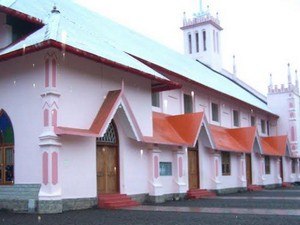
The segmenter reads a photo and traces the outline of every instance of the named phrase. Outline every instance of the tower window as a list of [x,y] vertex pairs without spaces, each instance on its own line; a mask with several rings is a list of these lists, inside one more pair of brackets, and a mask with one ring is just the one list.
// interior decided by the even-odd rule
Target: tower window
[[219,53],[219,35],[217,31],[216,33],[216,45],[217,53]]
[[214,52],[216,52],[216,33],[214,29],[213,31],[213,40]]
[[207,50],[206,41],[206,31],[204,30],[202,31],[203,45],[203,51],[206,51]]
[[292,158],[291,165],[292,169],[291,167],[292,173],[296,173],[296,166],[297,162],[295,158],[293,160]]
[[193,112],[192,105],[193,107],[192,100],[192,96],[185,94],[184,95],[184,113],[191,113]]
[[195,33],[196,43],[196,52],[199,52],[199,36],[198,32]]
[[189,53],[192,54],[192,38],[191,34],[188,34],[188,40],[189,44],[188,42],[189,46]]
[[266,124],[267,126],[267,134],[269,137],[270,133],[270,124],[268,120]]
[[153,93],[152,94],[152,106],[156,107],[160,107],[160,96],[159,92],[155,92]]

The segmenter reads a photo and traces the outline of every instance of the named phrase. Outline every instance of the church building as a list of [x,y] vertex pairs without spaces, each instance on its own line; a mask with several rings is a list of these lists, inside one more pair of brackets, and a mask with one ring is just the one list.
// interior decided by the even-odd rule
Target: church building
[[117,208],[136,205],[145,202],[162,202],[174,199],[191,198],[266,188],[286,186],[300,181],[299,150],[299,133],[300,104],[297,74],[294,83],[288,66],[288,86],[269,85],[267,98],[238,78],[235,74],[223,69],[221,55],[221,38],[222,28],[218,17],[202,9],[191,19],[184,15],[182,28],[184,39],[185,54],[181,54],[149,39],[94,12],[88,10],[68,0],[59,0],[55,6],[51,0],[0,0],[0,88],[1,92],[0,101],[0,208],[24,212],[55,213],[94,207]]

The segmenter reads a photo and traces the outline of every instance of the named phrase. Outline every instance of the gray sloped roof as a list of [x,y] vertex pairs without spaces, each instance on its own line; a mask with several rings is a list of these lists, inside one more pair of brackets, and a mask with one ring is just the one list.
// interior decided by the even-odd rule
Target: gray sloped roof
[[0,56],[18,49],[23,48],[24,44],[27,46],[49,39],[55,40],[105,58],[139,70],[153,75],[162,79],[166,79],[164,76],[153,70],[126,53],[133,55],[190,79],[196,82],[227,95],[240,100],[253,106],[273,114],[265,102],[232,81],[198,62],[186,56],[168,48],[106,18],[96,13],[79,6],[70,0],[63,0],[57,1],[56,6],[61,14],[50,14],[53,7],[53,2],[48,0],[0,0],[0,5],[11,8],[42,20],[45,26],[22,41],[0,52]]

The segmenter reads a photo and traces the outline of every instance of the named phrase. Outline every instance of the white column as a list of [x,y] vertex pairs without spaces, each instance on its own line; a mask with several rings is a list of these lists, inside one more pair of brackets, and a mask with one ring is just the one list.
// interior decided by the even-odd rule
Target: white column
[[281,165],[280,167],[281,161],[280,157],[279,156],[276,160],[276,162],[277,174],[276,179],[278,183],[282,183],[281,173],[280,169],[281,171]]
[[213,174],[213,180],[215,188],[215,189],[219,189],[220,187],[221,182],[220,179],[222,171],[221,166],[222,166],[221,163],[220,153],[216,152],[214,152],[213,155],[213,170],[212,168]]
[[245,159],[245,155],[244,153],[240,155],[240,163],[239,167],[240,175],[239,177],[240,183],[242,187],[246,187],[247,185],[246,172]]
[[150,180],[149,178],[150,186],[151,186],[149,194],[152,196],[158,196],[163,194],[162,189],[162,185],[160,179],[160,173],[159,169],[160,155],[161,151],[156,147],[154,146],[150,151],[149,158],[150,156]]
[[186,152],[186,148],[182,148],[174,152],[174,168],[175,170],[174,179],[177,187],[176,188],[178,193],[183,193],[187,192],[186,175],[186,169],[185,171],[187,161]]
[[266,179],[265,172],[265,160],[263,155],[261,155],[260,158],[260,169],[261,173],[260,171],[261,177],[261,185],[264,185]]

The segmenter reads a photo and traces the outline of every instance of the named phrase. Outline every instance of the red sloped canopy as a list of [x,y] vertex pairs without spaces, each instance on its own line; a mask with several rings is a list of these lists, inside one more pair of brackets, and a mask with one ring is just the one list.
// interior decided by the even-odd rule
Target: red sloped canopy
[[262,151],[264,155],[277,156],[284,156],[286,152],[287,138],[287,136],[285,135],[283,136],[278,136],[266,137],[262,137],[260,138],[262,149]]
[[202,112],[198,113],[194,113],[171,116],[166,114],[161,113],[153,112],[153,136],[151,137],[148,136],[144,137],[144,141],[150,143],[162,144],[173,145],[181,145],[194,146],[198,137],[204,115]]
[[110,117],[110,116],[115,110],[119,103],[122,96],[122,90],[118,90],[114,91],[109,91],[103,103],[98,112],[98,113],[89,129],[83,129],[64,127],[55,127],[55,133],[58,135],[66,135],[87,136],[93,136],[98,137],[100,133],[103,133],[103,128],[104,130],[105,126],[109,121],[107,121]]
[[209,125],[212,137],[214,141],[216,149],[221,150],[235,152],[251,153],[256,135],[256,129],[255,127],[251,127],[235,128],[231,129],[213,125]]

